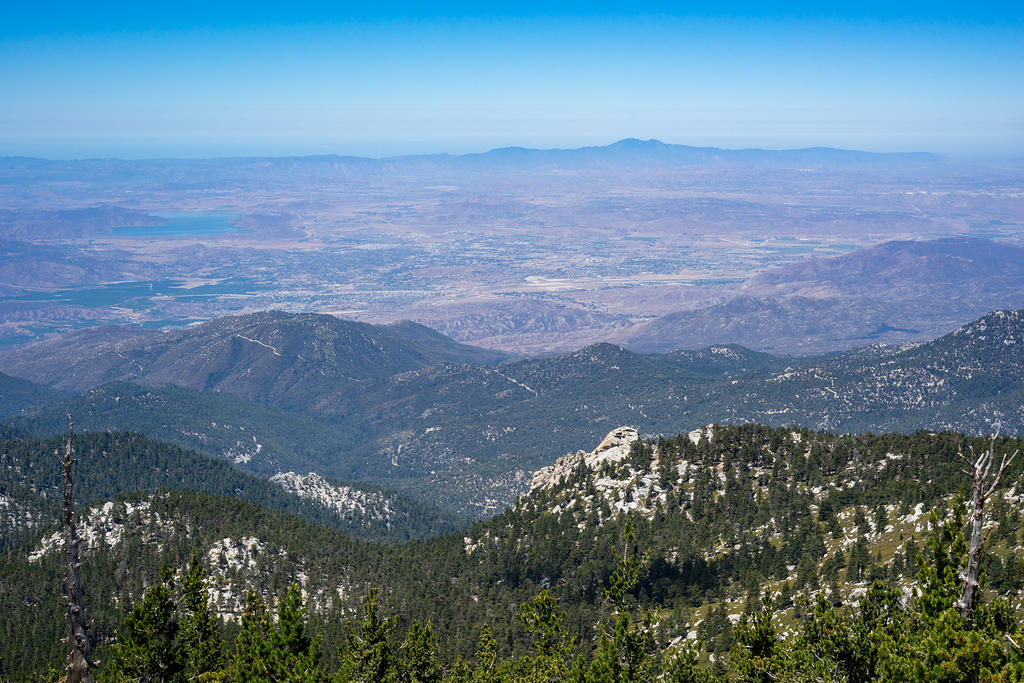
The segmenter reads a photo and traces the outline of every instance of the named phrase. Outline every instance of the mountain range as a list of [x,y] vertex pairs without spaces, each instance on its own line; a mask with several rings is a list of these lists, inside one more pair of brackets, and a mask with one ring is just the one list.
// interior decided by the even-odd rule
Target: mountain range
[[176,181],[189,186],[227,180],[235,182],[258,179],[264,183],[283,178],[354,177],[383,174],[495,171],[499,172],[535,170],[544,167],[571,169],[599,169],[612,165],[656,168],[721,164],[772,167],[841,167],[868,168],[884,166],[902,168],[933,167],[944,162],[942,157],[928,153],[877,153],[821,147],[781,150],[699,147],[628,138],[608,145],[566,149],[539,149],[508,147],[461,155],[431,154],[375,158],[333,155],[215,159],[170,159],[148,160],[92,159],[72,161],[55,161],[25,157],[0,157],[0,176],[17,176],[19,181],[44,179],[50,182],[87,175],[96,180],[121,181],[132,175],[144,174],[167,182]]
[[[610,145],[567,149],[501,148],[479,154],[151,160],[0,158],[0,665],[0,682],[57,680],[67,652],[62,585],[68,569],[80,572],[100,680],[144,679],[147,654],[173,679],[252,681],[269,678],[398,682],[817,680],[1024,680],[1024,493],[1024,397],[1024,239],[1019,167],[974,165],[929,154],[878,154],[835,149],[725,150],[626,138]],[[63,449],[71,444],[80,567],[62,554]],[[963,498],[973,483],[961,455],[1003,462],[984,505]],[[978,600],[959,606],[970,558],[980,557]],[[967,512],[981,513],[982,551],[969,556]]]
[[[222,319],[184,330],[99,341],[83,351],[75,335],[0,354],[0,368],[50,386],[79,389],[107,381],[73,398],[22,409],[8,424],[43,437],[60,432],[70,410],[86,429],[135,430],[225,459],[264,477],[281,472],[306,472],[387,486],[462,513],[487,516],[506,507],[528,486],[531,473],[581,441],[595,439],[618,424],[633,424],[644,434],[670,433],[681,425],[757,422],[774,425],[800,425],[840,432],[927,429],[1024,434],[1024,369],[1021,346],[1024,335],[1024,312],[999,310],[932,342],[893,346],[877,345],[829,356],[797,358],[777,357],[736,346],[715,345],[702,351],[643,355],[609,344],[592,345],[569,355],[499,362],[497,355],[456,344],[416,326],[372,327],[319,316],[271,313]],[[411,330],[416,343],[402,336]]]
[[906,240],[887,242],[834,258],[812,258],[762,272],[744,284],[738,296],[709,306],[671,313],[614,333],[611,338],[625,346],[642,352],[662,352],[680,348],[698,348],[717,343],[734,343],[765,351],[795,355],[843,350],[878,342],[893,343],[934,339],[995,308],[1024,308],[1024,247],[977,237],[957,237],[928,240]]
[[273,311],[265,313],[221,318],[191,328],[129,335],[117,330],[88,330],[49,342],[33,345],[12,355],[18,372],[54,388],[81,391],[111,380],[133,380],[157,386],[169,384],[207,391],[224,392],[249,400],[325,414],[344,409],[339,406],[360,387],[376,380],[444,362],[496,362],[506,355],[463,345],[415,323],[378,326],[314,314],[291,314]]

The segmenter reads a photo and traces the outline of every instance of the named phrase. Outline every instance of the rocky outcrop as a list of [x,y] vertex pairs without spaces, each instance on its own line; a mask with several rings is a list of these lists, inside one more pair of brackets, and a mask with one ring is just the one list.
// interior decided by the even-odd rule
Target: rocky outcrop
[[376,521],[389,520],[396,514],[392,503],[384,493],[366,491],[343,485],[332,483],[323,477],[313,472],[303,475],[292,472],[280,472],[270,477],[270,481],[299,496],[316,502],[339,513],[344,519],[354,514],[364,515]]
[[[150,500],[143,500],[136,503],[129,501],[108,501],[92,507],[85,514],[80,515],[76,526],[77,536],[81,539],[83,551],[91,552],[104,547],[112,548],[118,544],[129,534],[137,534],[147,543],[158,543],[162,537],[173,532],[176,520],[168,519],[152,511]],[[56,531],[43,539],[35,550],[29,553],[28,559],[33,562],[40,561],[47,553],[64,548],[64,540],[62,531]]]
[[635,428],[624,426],[612,430],[592,452],[579,451],[567,455],[559,459],[552,465],[538,470],[533,476],[529,491],[552,486],[572,473],[581,463],[591,470],[596,470],[606,463],[616,463],[628,456],[632,443],[638,440],[639,436]]
[[9,496],[0,490],[0,534],[6,534],[10,535],[41,526],[46,518],[40,505],[33,505],[14,497]]

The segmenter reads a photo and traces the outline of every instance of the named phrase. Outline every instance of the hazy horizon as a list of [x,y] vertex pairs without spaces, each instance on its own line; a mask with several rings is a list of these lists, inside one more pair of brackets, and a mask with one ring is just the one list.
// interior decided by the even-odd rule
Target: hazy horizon
[[101,159],[114,159],[128,161],[191,160],[211,160],[237,158],[299,158],[321,156],[355,157],[379,160],[427,155],[448,155],[452,156],[482,154],[508,148],[516,148],[547,151],[611,146],[624,140],[656,141],[671,146],[720,149],[724,151],[760,150],[767,151],[791,151],[817,148],[883,154],[931,154],[954,161],[979,162],[1024,162],[1024,150],[1009,150],[1004,153],[992,152],[942,152],[929,149],[859,148],[827,144],[790,146],[708,144],[628,136],[611,140],[577,144],[522,144],[513,140],[504,144],[474,145],[463,143],[442,144],[418,142],[366,142],[336,145],[328,144],[305,146],[278,144],[198,146],[160,145],[135,146],[75,145],[52,148],[45,146],[30,146],[23,153],[0,148],[0,158],[31,158],[52,161],[83,161]]
[[220,5],[187,1],[168,8],[109,2],[96,4],[14,5],[0,9],[0,85],[6,97],[0,112],[0,154],[56,158],[277,156],[328,153],[379,156],[432,152],[477,152],[510,145],[540,148],[598,145],[629,137],[729,148],[795,148],[823,146],[870,151],[926,151],[958,157],[1018,157],[1024,152],[1024,10],[976,3],[969,6],[780,3],[769,5],[640,4],[624,10],[598,4],[493,3],[484,8],[458,3],[432,4],[428,9],[394,2],[357,9],[312,3]]

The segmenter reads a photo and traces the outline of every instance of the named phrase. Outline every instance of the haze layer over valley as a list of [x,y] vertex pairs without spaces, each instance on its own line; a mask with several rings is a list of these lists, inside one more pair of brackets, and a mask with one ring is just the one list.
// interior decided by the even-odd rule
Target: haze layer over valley
[[688,147],[625,139],[613,145],[572,150],[501,149],[478,155],[435,155],[373,159],[338,156],[156,161],[1,159],[0,172],[0,339],[17,345],[59,332],[107,323],[179,326],[224,315],[275,309],[326,313],[374,323],[413,319],[463,342],[519,354],[572,351],[595,341],[611,341],[637,350],[662,351],[731,342],[784,355],[935,338],[994,309],[1024,307],[1024,198],[1019,169],[974,166],[927,154],[872,154],[819,148],[776,152]]

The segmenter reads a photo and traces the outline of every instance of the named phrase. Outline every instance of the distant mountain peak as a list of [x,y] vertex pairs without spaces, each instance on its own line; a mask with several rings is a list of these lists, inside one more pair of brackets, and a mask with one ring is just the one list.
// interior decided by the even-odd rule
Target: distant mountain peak
[[645,148],[665,147],[669,146],[657,139],[625,138],[606,146],[610,148]]

